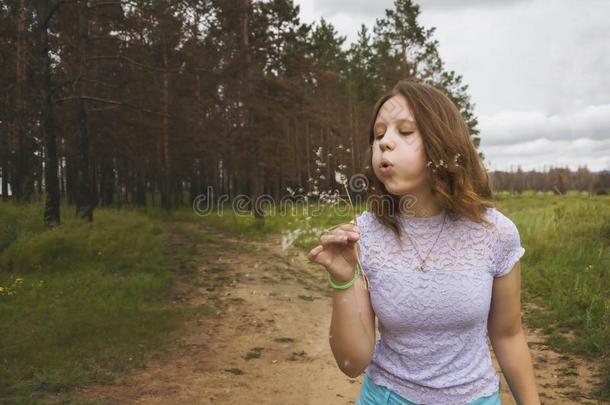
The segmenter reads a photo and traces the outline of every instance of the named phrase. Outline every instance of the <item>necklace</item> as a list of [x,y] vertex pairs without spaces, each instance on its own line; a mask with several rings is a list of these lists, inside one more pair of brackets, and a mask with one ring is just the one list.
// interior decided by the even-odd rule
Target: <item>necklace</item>
[[419,258],[420,262],[419,268],[418,269],[423,272],[427,271],[424,266],[427,259],[437,242],[444,227],[445,222],[446,218],[446,211],[443,216],[443,221],[441,225],[441,228],[432,246],[428,252],[425,258],[423,260],[418,250],[416,245],[409,235],[406,231],[406,226],[402,228],[404,232],[407,236],[416,253]]

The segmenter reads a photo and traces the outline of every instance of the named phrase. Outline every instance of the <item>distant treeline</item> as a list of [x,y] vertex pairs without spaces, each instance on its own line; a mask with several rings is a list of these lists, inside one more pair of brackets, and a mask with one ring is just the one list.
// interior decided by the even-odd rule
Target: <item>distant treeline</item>
[[575,172],[567,168],[553,168],[543,171],[524,171],[520,168],[514,171],[509,172],[503,171],[497,171],[491,172],[492,183],[495,190],[508,191],[512,193],[520,193],[527,190],[531,190],[547,192],[552,192],[560,195],[572,190],[583,191],[589,193],[589,195],[600,194],[608,194],[610,191],[610,171],[591,172],[586,166],[578,168]]

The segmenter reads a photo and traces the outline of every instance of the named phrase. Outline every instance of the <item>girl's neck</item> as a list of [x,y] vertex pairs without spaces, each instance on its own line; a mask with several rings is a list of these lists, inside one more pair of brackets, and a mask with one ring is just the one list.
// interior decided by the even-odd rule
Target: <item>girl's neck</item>
[[[421,218],[433,217],[441,214],[444,210],[444,206],[429,192],[427,193],[414,194],[410,193],[408,194],[407,204],[400,204],[400,215]],[[407,197],[403,196],[403,200]]]

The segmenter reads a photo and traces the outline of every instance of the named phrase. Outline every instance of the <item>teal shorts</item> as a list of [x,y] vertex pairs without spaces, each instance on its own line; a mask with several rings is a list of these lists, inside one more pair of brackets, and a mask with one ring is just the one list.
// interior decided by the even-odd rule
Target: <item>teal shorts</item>
[[[408,400],[386,387],[375,384],[365,373],[363,382],[359,397],[355,403],[355,405],[417,405],[417,404]],[[468,405],[501,405],[499,391],[491,395],[479,398],[469,403]]]

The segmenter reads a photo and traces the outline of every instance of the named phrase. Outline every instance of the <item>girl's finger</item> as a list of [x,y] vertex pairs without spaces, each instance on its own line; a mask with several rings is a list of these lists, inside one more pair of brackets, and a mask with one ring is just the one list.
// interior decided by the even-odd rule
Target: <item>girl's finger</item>
[[320,243],[325,247],[332,244],[340,244],[347,243],[348,239],[346,235],[332,234],[328,234],[330,235],[322,235],[320,238]]
[[339,228],[345,231],[352,231],[359,232],[359,229],[357,225],[355,224],[350,223],[348,224],[344,224]]
[[316,256],[323,250],[323,246],[319,245],[315,247],[308,253],[307,258],[309,259],[307,260],[314,261]]
[[335,230],[331,235],[339,235],[343,237],[347,238],[347,240],[354,241],[359,239],[359,233],[354,231],[339,230]]

